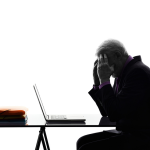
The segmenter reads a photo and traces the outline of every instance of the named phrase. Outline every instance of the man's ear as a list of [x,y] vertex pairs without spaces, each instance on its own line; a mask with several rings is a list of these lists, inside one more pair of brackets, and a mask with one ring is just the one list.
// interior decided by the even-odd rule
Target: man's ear
[[116,50],[115,55],[117,59],[122,59],[122,56],[120,52],[118,50],[117,52]]

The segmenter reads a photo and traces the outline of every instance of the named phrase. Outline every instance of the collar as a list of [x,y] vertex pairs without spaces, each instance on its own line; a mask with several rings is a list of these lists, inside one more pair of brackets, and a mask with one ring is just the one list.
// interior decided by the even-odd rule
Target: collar
[[117,79],[116,77],[117,80],[121,78],[122,74],[124,71],[126,67],[129,63],[130,61],[134,59],[134,57],[131,57],[130,54],[124,65],[121,73]]

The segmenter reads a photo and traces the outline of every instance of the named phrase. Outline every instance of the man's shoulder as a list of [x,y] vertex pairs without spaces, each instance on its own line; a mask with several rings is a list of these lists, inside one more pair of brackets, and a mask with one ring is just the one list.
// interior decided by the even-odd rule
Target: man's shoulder
[[143,63],[140,56],[137,56],[132,60],[131,61],[127,66],[125,70],[125,74],[127,74],[131,72],[137,71],[138,70],[146,73],[150,73],[150,69],[147,65]]
[[137,62],[128,68],[128,69],[126,73],[126,77],[133,76],[131,75],[144,77],[150,80],[150,68],[141,61],[139,61]]

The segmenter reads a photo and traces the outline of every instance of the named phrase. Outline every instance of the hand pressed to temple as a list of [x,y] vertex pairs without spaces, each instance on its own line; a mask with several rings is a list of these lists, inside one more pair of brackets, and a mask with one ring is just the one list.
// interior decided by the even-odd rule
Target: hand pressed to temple
[[105,53],[104,55],[104,59],[101,53],[99,58],[98,56],[97,72],[99,79],[101,85],[103,83],[110,80],[110,76],[113,74],[114,70],[114,65],[110,67],[108,63],[108,59]]
[[100,86],[99,76],[98,78],[97,69],[98,60],[97,59],[94,63],[93,73],[94,85],[98,86],[99,84]]

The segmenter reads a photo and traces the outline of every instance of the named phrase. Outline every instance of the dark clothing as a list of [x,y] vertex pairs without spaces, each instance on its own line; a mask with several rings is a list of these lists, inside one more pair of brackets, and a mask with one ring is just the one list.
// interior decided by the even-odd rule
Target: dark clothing
[[129,133],[119,133],[121,134],[110,133],[106,131],[101,132],[92,134],[86,135],[78,139],[77,144],[77,150],[104,150],[102,149],[109,150],[114,150],[112,149],[119,150],[149,150],[150,148],[150,143],[146,138],[146,140],[137,136],[133,135]]
[[[140,56],[135,56],[127,65],[124,69],[122,73],[121,77],[119,77],[117,82],[118,84],[118,92],[115,91],[116,87],[116,78],[112,89],[111,84],[107,84],[100,89],[94,89],[94,88],[89,91],[90,96],[92,97],[98,107],[100,112],[102,116],[108,116],[111,122],[116,122],[116,129],[123,132],[120,134],[105,132],[105,131],[98,133],[90,135],[83,136],[78,140],[77,145],[78,150],[89,150],[94,149],[94,150],[106,148],[104,149],[114,149],[118,150],[123,149],[135,149],[146,150],[146,148],[150,149],[150,109],[150,68],[143,63]],[[144,147],[145,144],[145,149]]]
[[124,70],[120,79],[118,87],[118,93],[115,93],[116,81],[116,79],[113,88],[112,88],[110,84],[104,86],[100,89],[94,90],[93,88],[89,93],[93,99],[96,103],[99,109],[102,116],[108,116],[111,122],[116,122],[116,129],[118,130],[130,132],[136,132],[138,131],[144,133],[150,132],[150,70],[141,60],[141,56],[137,56],[132,58],[135,58],[129,62]]

